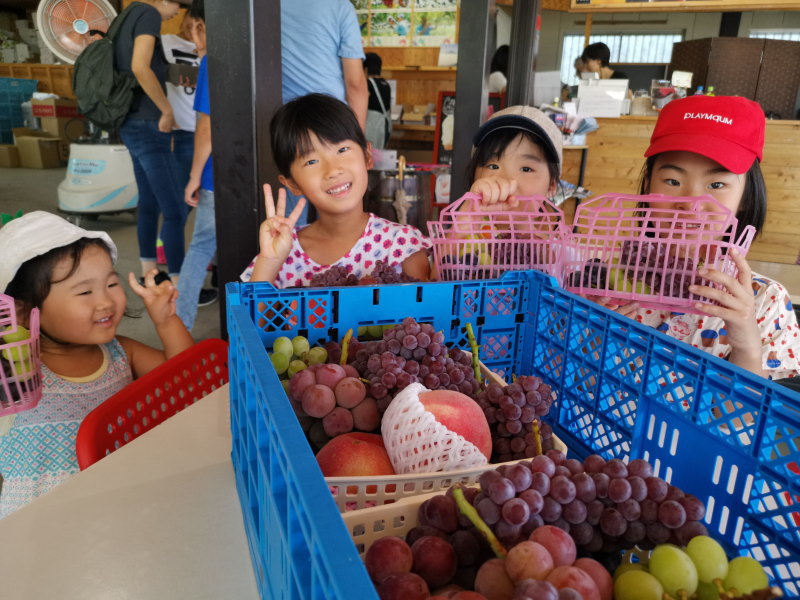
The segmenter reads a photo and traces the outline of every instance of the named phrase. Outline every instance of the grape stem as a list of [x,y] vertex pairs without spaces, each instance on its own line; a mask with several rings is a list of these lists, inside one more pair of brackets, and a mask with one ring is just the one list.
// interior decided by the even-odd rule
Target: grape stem
[[353,330],[351,327],[346,333],[342,340],[341,346],[342,350],[340,359],[339,363],[341,367],[347,364],[348,353],[349,345],[351,339],[353,335]]
[[471,350],[472,359],[472,363],[475,379],[480,382],[481,379],[480,365],[479,358],[479,350],[474,333],[471,323],[467,322],[465,326]]
[[532,423],[532,432],[534,436],[535,456],[543,454],[542,442],[540,429],[539,424],[539,420],[535,419]]
[[506,559],[507,551],[475,509],[468,501],[464,495],[461,484],[453,487],[453,496],[460,511],[478,530],[485,538],[498,559]]

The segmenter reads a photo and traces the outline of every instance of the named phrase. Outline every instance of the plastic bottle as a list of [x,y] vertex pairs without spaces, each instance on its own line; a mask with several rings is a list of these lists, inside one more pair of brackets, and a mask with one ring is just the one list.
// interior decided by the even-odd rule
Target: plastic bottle
[[708,90],[706,94],[706,96],[715,96],[714,90],[714,86],[708,86]]
[[694,91],[694,95],[704,95],[704,90],[703,86],[698,86],[695,92]]

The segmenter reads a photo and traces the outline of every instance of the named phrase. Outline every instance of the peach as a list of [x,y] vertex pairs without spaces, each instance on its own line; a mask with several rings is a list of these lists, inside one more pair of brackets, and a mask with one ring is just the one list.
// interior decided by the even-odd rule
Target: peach
[[437,390],[420,393],[419,399],[427,411],[433,414],[437,421],[455,433],[459,434],[477,447],[482,454],[489,460],[491,456],[492,446],[491,434],[488,423],[482,409],[474,400],[462,393],[449,390]]
[[317,461],[325,477],[394,475],[394,471],[380,435],[354,432],[341,435],[334,438],[323,447],[316,456]]

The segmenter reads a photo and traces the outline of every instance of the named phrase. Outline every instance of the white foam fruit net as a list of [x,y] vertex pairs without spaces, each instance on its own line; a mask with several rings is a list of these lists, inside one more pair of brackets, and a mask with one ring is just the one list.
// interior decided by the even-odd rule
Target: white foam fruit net
[[383,440],[394,469],[397,474],[426,473],[464,469],[487,464],[487,458],[476,446],[459,434],[452,431],[437,421],[434,415],[425,409],[418,396],[429,390],[419,383],[413,383],[398,393],[389,405],[382,418],[381,429]]

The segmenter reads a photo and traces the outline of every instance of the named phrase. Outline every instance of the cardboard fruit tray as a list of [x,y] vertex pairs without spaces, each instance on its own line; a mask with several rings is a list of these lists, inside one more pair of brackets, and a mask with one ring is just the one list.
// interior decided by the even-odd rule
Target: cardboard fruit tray
[[[708,508],[705,525],[727,548],[729,555],[748,554],[759,560],[787,597],[800,597],[800,404],[793,392],[559,288],[554,279],[536,271],[510,273],[496,280],[337,288],[277,290],[269,284],[231,284],[227,285],[232,443],[232,461],[258,587],[263,598],[324,598],[376,600],[377,596],[265,349],[277,335],[305,335],[311,343],[341,337],[349,328],[398,322],[406,315],[430,323],[460,348],[468,349],[464,326],[472,322],[485,365],[508,379],[512,373],[540,375],[558,394],[548,419],[555,433],[578,459],[595,452],[607,458],[646,458],[663,478],[702,499]],[[375,508],[351,512],[359,518]]]

